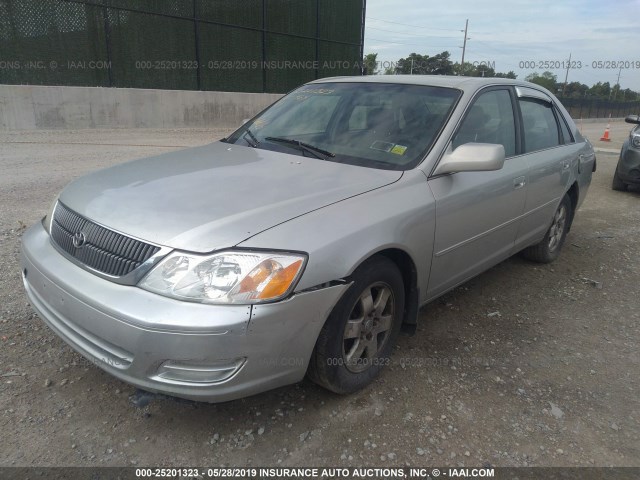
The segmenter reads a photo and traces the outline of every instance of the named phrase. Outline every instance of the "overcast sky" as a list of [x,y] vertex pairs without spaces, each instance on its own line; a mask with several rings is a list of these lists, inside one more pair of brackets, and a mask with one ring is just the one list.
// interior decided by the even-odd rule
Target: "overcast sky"
[[[365,54],[378,52],[378,61],[394,61],[413,52],[432,55],[448,50],[453,61],[461,60],[465,19],[470,19],[465,62],[495,62],[496,71],[503,72],[514,71],[520,80],[533,71],[543,72],[538,68],[520,69],[520,62],[562,61],[568,59],[570,52],[573,60],[582,62],[582,68],[569,70],[568,82],[579,81],[590,86],[598,81],[616,83],[620,68],[604,69],[593,68],[592,62],[625,60],[634,63],[621,70],[620,81],[621,87],[640,91],[640,0],[509,0],[463,0],[444,2],[409,0],[367,0],[366,7]],[[560,81],[564,81],[566,70],[552,69]]]

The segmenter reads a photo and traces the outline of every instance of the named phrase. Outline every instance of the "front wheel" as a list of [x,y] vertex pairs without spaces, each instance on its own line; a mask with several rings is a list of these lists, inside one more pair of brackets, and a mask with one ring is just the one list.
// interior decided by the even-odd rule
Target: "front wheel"
[[313,381],[330,390],[341,394],[354,392],[366,386],[376,378],[384,366],[390,363],[389,357],[401,326],[404,303],[404,287],[401,273],[393,262],[385,257],[377,256],[369,260],[356,270],[353,276],[353,283],[334,308],[326,322],[318,338],[311,360],[308,374]]
[[542,241],[523,250],[522,255],[528,259],[540,263],[549,263],[553,261],[558,257],[565,240],[570,224],[572,216],[572,206],[571,201],[567,195],[565,195],[559,205],[555,213],[550,226]]
[[627,190],[627,186],[620,178],[617,169],[616,169],[614,173],[614,174],[612,182],[612,189],[618,191],[625,191]]

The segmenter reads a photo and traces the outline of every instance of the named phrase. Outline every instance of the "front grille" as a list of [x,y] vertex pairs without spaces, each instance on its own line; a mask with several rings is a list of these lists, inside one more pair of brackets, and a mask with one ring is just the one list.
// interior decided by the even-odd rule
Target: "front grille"
[[[160,248],[123,235],[96,224],[72,211],[58,201],[51,226],[51,236],[54,241],[61,249],[80,263],[100,272],[111,276],[122,277],[133,271],[160,250]],[[74,244],[74,235],[76,239],[77,248]]]

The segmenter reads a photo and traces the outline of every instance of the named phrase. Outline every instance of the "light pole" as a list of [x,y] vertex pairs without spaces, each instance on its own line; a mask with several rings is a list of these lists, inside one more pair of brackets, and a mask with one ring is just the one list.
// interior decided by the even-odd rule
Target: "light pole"
[[572,54],[570,53],[568,62],[567,69],[565,77],[565,80],[562,88],[561,97],[564,97],[564,93],[567,85],[568,79],[568,75],[571,63],[571,58]]
[[618,75],[617,80],[616,86],[617,84],[618,88],[614,93],[614,95],[613,100],[615,101],[618,91],[619,89],[620,91],[620,78],[622,67],[621,65]]
[[466,43],[468,39],[467,37],[468,25],[468,19],[466,19],[465,27],[464,32],[464,40],[462,48],[462,57],[460,70],[458,76],[463,75],[464,66],[464,62],[466,47]]

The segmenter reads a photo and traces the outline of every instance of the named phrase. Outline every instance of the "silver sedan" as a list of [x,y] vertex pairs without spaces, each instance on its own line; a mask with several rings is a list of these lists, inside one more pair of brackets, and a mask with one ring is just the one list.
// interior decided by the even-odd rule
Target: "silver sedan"
[[333,391],[347,394],[370,384],[388,363],[398,332],[415,330],[420,307],[517,252],[539,263],[556,259],[595,171],[595,153],[557,99],[542,87],[514,80],[419,76],[370,76],[316,80],[293,91],[225,138],[213,144],[135,161],[90,174],[69,184],[55,201],[48,215],[24,234],[22,248],[23,281],[31,303],[43,320],[74,349],[118,378],[146,390],[211,402],[231,400],[309,378]]

